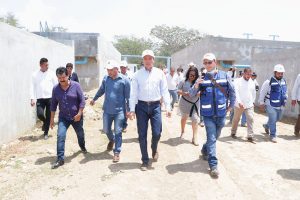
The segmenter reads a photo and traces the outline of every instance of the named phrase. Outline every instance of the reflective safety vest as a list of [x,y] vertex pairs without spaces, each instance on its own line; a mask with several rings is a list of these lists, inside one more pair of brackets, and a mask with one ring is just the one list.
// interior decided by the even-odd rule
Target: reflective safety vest
[[287,87],[285,79],[281,79],[280,81],[276,80],[274,77],[272,77],[269,84],[270,86],[270,94],[267,94],[266,98],[270,100],[270,105],[273,107],[279,107],[284,106],[287,100],[287,96],[286,95],[287,91]]
[[204,80],[199,86],[200,92],[200,112],[202,116],[213,116],[222,117],[226,116],[226,111],[228,103],[229,86],[228,85],[227,74],[223,71],[217,71],[219,72],[215,73],[213,77],[209,74],[207,73],[204,78]]

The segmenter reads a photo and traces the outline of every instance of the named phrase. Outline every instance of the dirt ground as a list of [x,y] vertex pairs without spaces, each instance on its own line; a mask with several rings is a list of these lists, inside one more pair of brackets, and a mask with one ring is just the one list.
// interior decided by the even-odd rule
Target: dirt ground
[[[138,199],[229,199],[300,199],[300,140],[293,135],[293,126],[291,122],[287,121],[278,124],[278,144],[271,143],[263,132],[262,123],[267,120],[266,116],[259,114],[255,114],[255,135],[257,139],[256,145],[245,141],[246,128],[238,127],[238,140],[233,140],[230,136],[230,125],[225,127],[217,144],[217,152],[219,161],[220,179],[213,179],[209,176],[207,162],[199,159],[200,148],[191,144],[191,123],[187,124],[185,139],[180,139],[180,117],[174,109],[172,118],[163,117],[163,132],[159,147],[160,156],[158,162],[152,164],[152,169],[144,172],[139,169],[141,162],[141,156],[138,141],[135,121],[130,121],[127,133],[123,133],[123,144],[120,162],[116,164],[112,163],[112,152],[106,152],[107,139],[105,135],[101,133],[102,125],[102,118],[101,103],[97,102],[94,107],[87,106],[85,110],[85,119],[84,123],[86,138],[86,146],[89,152],[86,156],[80,152],[75,134],[72,128],[68,130],[66,145],[66,156],[65,165],[55,170],[51,170],[51,165],[56,159],[56,135],[57,125],[50,133],[51,137],[45,141],[41,136],[40,125],[17,140],[2,146],[0,154],[0,199],[119,199],[125,200]],[[201,145],[205,140],[205,128],[199,128],[199,140]]]

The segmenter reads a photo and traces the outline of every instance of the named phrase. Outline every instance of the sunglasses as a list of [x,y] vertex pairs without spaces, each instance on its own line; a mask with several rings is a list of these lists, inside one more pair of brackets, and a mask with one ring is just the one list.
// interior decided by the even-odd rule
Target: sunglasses
[[207,62],[203,62],[204,65],[210,64],[209,65],[213,63],[213,61],[209,61]]

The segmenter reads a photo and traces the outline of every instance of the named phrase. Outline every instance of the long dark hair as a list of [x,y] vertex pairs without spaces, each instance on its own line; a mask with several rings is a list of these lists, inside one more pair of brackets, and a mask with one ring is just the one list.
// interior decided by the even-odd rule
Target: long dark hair
[[196,81],[199,77],[199,73],[197,68],[195,67],[190,67],[187,72],[186,74],[186,78],[185,81],[188,81],[189,80],[189,76],[190,72],[195,72],[195,78],[192,83],[192,85],[194,85]]

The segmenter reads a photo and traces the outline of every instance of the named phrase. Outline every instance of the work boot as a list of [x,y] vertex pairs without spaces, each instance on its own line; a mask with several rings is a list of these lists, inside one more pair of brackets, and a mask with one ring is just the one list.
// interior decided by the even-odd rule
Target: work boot
[[64,165],[64,160],[57,160],[55,164],[51,166],[53,167],[50,168],[55,169],[63,165]]
[[295,123],[294,133],[296,136],[300,136],[300,132],[299,134],[300,128],[300,115],[298,115],[298,118],[296,124]]

